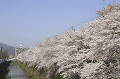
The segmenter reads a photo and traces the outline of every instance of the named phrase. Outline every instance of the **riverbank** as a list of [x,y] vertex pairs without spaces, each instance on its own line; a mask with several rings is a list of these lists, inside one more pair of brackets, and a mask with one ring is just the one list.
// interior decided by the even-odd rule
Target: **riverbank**
[[31,79],[47,79],[45,78],[46,74],[43,70],[41,74],[40,75],[39,70],[36,70],[35,67],[31,66],[33,67],[30,66],[29,68],[28,65],[23,63],[19,61],[18,62],[19,66],[27,72],[30,78]]
[[0,64],[0,79],[11,79],[8,75],[9,71],[8,67],[9,67],[11,62],[10,61],[6,61]]
[[27,73],[21,68],[19,66],[17,62],[18,61],[13,60],[15,61],[12,61],[9,67],[10,72],[8,74],[11,78],[12,79],[30,79]]
[[56,73],[58,69],[59,68],[55,65],[54,65],[50,68],[50,72],[48,77],[47,78],[48,70],[45,68],[37,69],[35,65],[33,66],[29,66],[29,68],[27,63],[23,63],[19,61],[18,62],[19,66],[23,69],[29,74],[30,78],[31,79],[64,79],[62,75],[61,77],[61,75]]

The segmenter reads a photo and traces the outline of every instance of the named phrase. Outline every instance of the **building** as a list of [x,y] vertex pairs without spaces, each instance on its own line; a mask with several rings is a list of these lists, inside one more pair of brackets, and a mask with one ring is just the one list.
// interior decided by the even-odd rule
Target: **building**
[[21,53],[29,49],[30,48],[23,48],[22,44],[21,46],[20,44],[19,48],[15,48],[15,56],[16,56]]

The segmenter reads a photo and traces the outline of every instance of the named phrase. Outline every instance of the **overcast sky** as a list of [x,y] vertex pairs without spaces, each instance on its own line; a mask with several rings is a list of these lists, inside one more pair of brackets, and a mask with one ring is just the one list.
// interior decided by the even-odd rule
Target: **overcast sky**
[[105,6],[107,6],[107,4],[111,3],[114,1],[120,1],[118,0],[106,0],[103,4],[103,0],[0,0],[0,42],[2,42],[6,44],[14,46],[18,46],[22,43],[23,47],[29,47],[34,46],[38,43],[42,41],[51,36],[56,35],[62,34],[64,30],[68,30],[72,27],[70,26],[74,26],[78,27],[83,26],[83,24],[90,21],[90,20],[94,20],[97,15],[95,14],[95,10],[102,10],[104,5]]

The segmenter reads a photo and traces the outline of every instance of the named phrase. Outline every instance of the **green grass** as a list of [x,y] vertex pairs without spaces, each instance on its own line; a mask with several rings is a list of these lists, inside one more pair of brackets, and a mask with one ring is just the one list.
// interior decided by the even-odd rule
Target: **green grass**
[[9,74],[5,75],[5,79],[10,79],[12,78],[7,75]]
[[109,70],[112,70],[113,71],[117,69],[113,67]]
[[40,72],[40,69],[36,70],[34,66],[32,66],[28,67],[28,65],[23,63],[19,61],[18,62],[19,66],[26,71],[31,79],[48,79],[44,77],[46,77],[46,73],[44,71]]
[[55,64],[54,65],[50,67],[49,72],[50,70],[49,78],[46,78],[48,70],[44,67],[45,68],[38,69],[34,68],[36,67],[36,65],[28,67],[28,64],[27,63],[25,64],[19,61],[18,62],[19,66],[27,72],[30,78],[31,79],[64,79],[63,76],[61,76],[58,72],[57,74],[57,70],[60,68]]

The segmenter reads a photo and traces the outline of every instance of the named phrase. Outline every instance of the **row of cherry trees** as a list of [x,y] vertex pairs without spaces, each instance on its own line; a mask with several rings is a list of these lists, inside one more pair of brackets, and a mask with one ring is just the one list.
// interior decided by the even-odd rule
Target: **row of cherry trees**
[[[71,72],[76,73],[82,77],[83,78],[92,79],[90,75],[93,73],[97,72],[96,69],[100,67],[107,59],[107,55],[109,55],[109,51],[112,47],[117,46],[115,45],[120,46],[120,5],[116,5],[114,9],[107,13],[102,15],[98,17],[92,22],[87,23],[88,27],[81,27],[79,31],[77,30],[75,30],[65,31],[64,34],[58,35],[60,36],[55,36],[48,38],[44,41],[38,44],[37,45],[35,48],[31,48],[28,50],[18,55],[18,57],[21,61],[25,63],[29,63],[29,66],[35,65],[36,63],[36,68],[40,68],[45,67],[49,69],[56,62],[59,67],[57,73],[61,73],[65,78],[71,75]],[[106,74],[104,79],[107,79],[107,75]],[[47,73],[50,74],[50,71]],[[106,51],[107,49],[108,51]],[[95,79],[94,77],[93,79]]]

